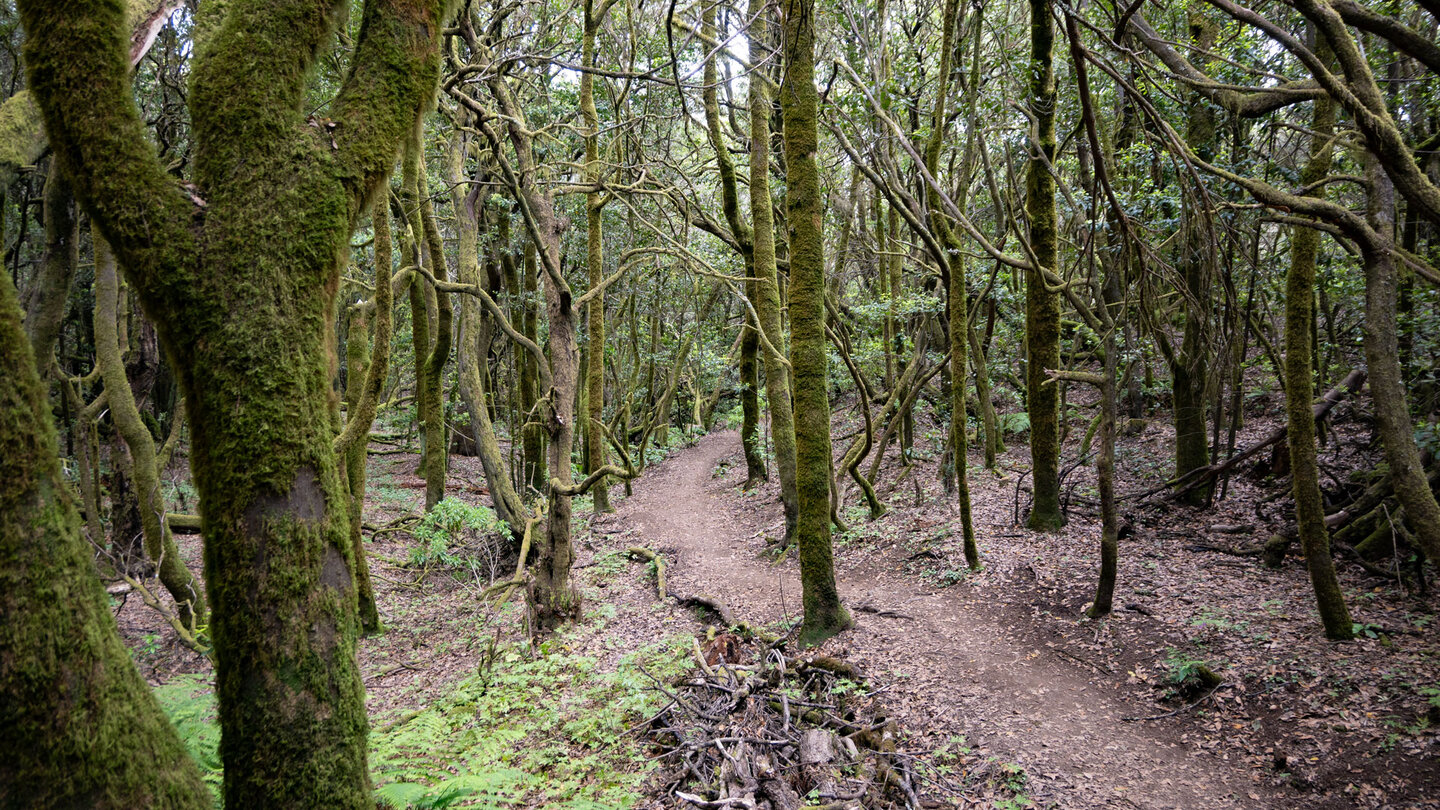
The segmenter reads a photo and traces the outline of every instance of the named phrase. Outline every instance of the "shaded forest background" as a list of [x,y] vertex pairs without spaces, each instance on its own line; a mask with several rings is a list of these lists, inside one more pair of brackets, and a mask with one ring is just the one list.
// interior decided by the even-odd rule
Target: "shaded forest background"
[[[1091,670],[1143,684],[1154,667],[1178,715],[1277,665],[1260,651],[1292,640],[1319,674],[1358,647],[1357,716],[1394,712],[1377,739],[1348,745],[1371,793],[1291,762],[1273,740],[1265,782],[1327,801],[1421,801],[1440,716],[1431,586],[1440,548],[1439,10],[1427,2],[1104,3],[908,0],[655,3],[633,0],[483,3],[88,0],[62,10],[37,2],[0,5],[0,221],[4,264],[0,454],[3,560],[0,743],[26,755],[0,767],[0,804],[19,806],[365,806],[381,796],[399,805],[545,801],[535,762],[501,773],[395,764],[399,750],[458,739],[442,708],[481,700],[439,662],[413,708],[366,706],[373,648],[442,620],[437,598],[484,605],[483,620],[446,633],[481,648],[481,681],[588,695],[582,717],[615,700],[626,726],[658,710],[635,661],[597,663],[607,618],[594,578],[642,558],[659,577],[657,591],[718,623],[693,656],[710,679],[718,633],[790,655],[818,645],[830,667],[780,663],[826,706],[861,676],[834,654],[862,606],[842,601],[847,572],[903,540],[906,570],[937,587],[982,587],[997,570],[1031,579],[1011,592],[1065,626],[1025,625],[1053,640],[1186,603],[1180,624],[1236,632],[1246,611],[1274,626],[1225,651],[1168,642],[1137,658],[1095,635]],[[596,547],[624,521],[640,476],[714,431],[734,431],[737,451],[715,473],[754,514],[754,538],[799,567],[794,622],[749,623],[745,605],[666,589],[664,547]],[[999,768],[957,786],[872,767],[858,801],[907,806],[999,789],[995,802],[1037,802]],[[789,790],[698,771],[650,794],[788,807]],[[568,738],[574,780],[644,767],[580,756],[628,736],[609,728]],[[1243,587],[1157,569],[1161,553],[1244,567]],[[470,742],[475,762],[566,718],[514,719],[520,734]],[[655,682],[684,677],[691,641],[662,643]],[[1286,573],[1304,579],[1303,600],[1280,603],[1269,590]],[[613,635],[635,645],[656,641],[650,626]]]

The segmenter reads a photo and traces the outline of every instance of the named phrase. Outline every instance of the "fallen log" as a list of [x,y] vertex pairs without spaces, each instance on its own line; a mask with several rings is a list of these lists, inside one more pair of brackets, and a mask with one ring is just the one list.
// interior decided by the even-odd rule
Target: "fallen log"
[[166,522],[172,534],[189,535],[201,534],[201,518],[197,515],[166,512],[165,516]]
[[[1288,425],[1276,428],[1258,442],[1236,452],[1224,461],[1191,470],[1185,474],[1144,492],[1122,498],[1142,500],[1160,492],[1170,490],[1169,498],[1174,499],[1230,473],[1235,467],[1264,450],[1284,440],[1288,434]],[[1366,372],[1362,367],[1353,370],[1339,383],[1312,406],[1312,414],[1318,422],[1350,394],[1359,390],[1366,378]]]
[[663,555],[643,547],[630,547],[625,552],[633,559],[651,562],[655,569],[658,598],[664,600],[668,594],[666,583],[666,565]]

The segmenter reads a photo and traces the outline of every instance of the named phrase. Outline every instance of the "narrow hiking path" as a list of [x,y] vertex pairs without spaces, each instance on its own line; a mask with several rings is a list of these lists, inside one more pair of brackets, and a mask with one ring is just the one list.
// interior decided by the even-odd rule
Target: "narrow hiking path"
[[[1158,714],[1155,702],[1137,701],[1114,686],[1116,676],[1105,678],[1023,639],[1027,613],[997,606],[994,597],[962,584],[947,589],[903,572],[904,549],[877,549],[866,564],[836,566],[841,592],[856,619],[856,628],[827,643],[885,683],[894,713],[908,731],[923,731],[940,740],[959,734],[986,753],[1023,766],[1029,780],[1027,792],[1041,802],[1064,808],[1206,808],[1275,806],[1284,803],[1256,782],[1242,762],[1182,743],[1181,730],[1189,720],[1180,716],[1149,722],[1125,722],[1122,718]],[[778,503],[744,509],[748,495],[737,490],[744,463],[717,471],[717,465],[740,452],[735,431],[711,433],[646,474],[616,514],[595,527],[616,545],[642,544],[667,555],[672,593],[705,593],[725,601],[739,618],[758,625],[796,617],[800,605],[798,570],[792,559],[776,566],[761,555],[766,545],[763,533],[779,519]]]

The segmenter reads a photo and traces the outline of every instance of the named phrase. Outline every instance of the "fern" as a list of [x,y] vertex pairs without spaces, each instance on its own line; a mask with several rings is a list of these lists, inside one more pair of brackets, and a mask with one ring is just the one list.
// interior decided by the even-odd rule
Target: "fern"
[[219,754],[220,733],[212,681],[207,675],[190,674],[177,677],[153,690],[155,697],[199,767],[204,781],[211,791],[217,808],[222,808],[223,769]]
[[[680,636],[623,657],[612,672],[602,671],[594,658],[552,651],[558,640],[545,644],[537,659],[525,643],[499,647],[494,668],[461,682],[450,692],[399,724],[372,733],[370,759],[377,787],[374,798],[386,807],[422,809],[459,807],[495,809],[536,806],[590,810],[614,810],[631,807],[637,799],[640,784],[653,766],[634,737],[624,734],[631,724],[654,713],[663,697],[641,669],[662,681],[682,672],[688,660],[688,637]],[[220,807],[223,772],[218,752],[219,734],[212,682],[206,675],[182,676],[154,690],[158,700],[198,764]]]

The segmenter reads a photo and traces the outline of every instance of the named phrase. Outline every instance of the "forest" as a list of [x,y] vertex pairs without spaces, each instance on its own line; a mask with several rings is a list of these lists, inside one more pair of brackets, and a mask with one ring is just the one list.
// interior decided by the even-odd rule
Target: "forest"
[[1415,808],[1440,806],[1440,501],[1440,1],[1394,0],[0,0],[0,725],[0,808],[1002,808]]

